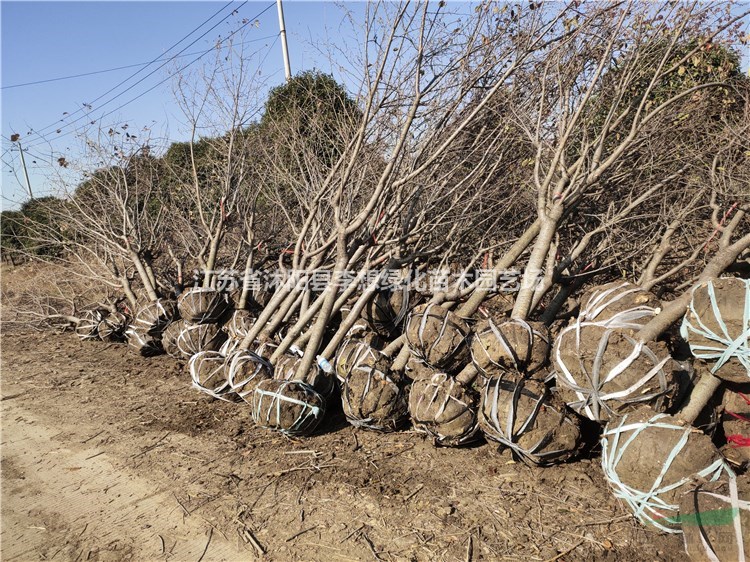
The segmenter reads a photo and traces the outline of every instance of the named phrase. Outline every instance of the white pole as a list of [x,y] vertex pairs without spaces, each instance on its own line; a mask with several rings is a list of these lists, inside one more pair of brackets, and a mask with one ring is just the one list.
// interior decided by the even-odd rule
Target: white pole
[[282,0],[277,0],[277,4],[282,51],[284,62],[286,79],[288,82],[291,78],[291,72],[288,51],[286,34],[282,4]]
[[19,148],[21,161],[24,174],[27,186],[30,201],[33,197],[31,186],[27,169],[25,161],[24,154],[20,141],[17,142]]

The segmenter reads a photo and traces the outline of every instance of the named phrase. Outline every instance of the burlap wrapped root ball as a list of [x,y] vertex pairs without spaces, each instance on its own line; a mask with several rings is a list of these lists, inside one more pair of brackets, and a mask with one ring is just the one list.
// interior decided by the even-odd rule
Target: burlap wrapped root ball
[[593,287],[586,291],[582,297],[579,321],[592,322],[625,322],[639,326],[644,325],[661,311],[661,302],[654,294],[632,283],[625,281],[618,281],[599,286]]
[[[335,387],[335,376],[331,373],[327,373],[320,368],[317,364],[313,364],[308,371],[302,381],[308,384],[317,392],[326,398],[331,395]],[[274,366],[274,378],[281,380],[291,380],[295,378],[297,370],[302,360],[302,356],[297,354],[290,353],[286,353],[279,358]]]
[[665,344],[661,342],[642,343],[623,331],[607,328],[594,323],[579,323],[562,330],[555,341],[553,357],[557,386],[561,396],[574,411],[595,421],[603,422],[646,404],[658,411],[665,411],[673,406],[680,389],[680,366],[671,357]]
[[160,337],[150,335],[141,328],[134,325],[129,325],[124,334],[129,347],[134,350],[142,356],[147,357],[152,357],[164,353],[164,351]]
[[217,324],[199,324],[193,325],[185,323],[182,330],[179,334],[176,341],[178,351],[183,359],[188,359],[195,354],[201,351],[219,351],[226,338],[226,335]]
[[489,378],[482,391],[478,416],[479,426],[487,439],[497,442],[511,450],[514,458],[531,465],[548,465],[563,462],[575,456],[582,446],[580,418],[567,410],[565,403],[542,382],[509,374],[503,377]]
[[225,358],[224,365],[224,375],[232,391],[241,399],[249,404],[252,404],[252,393],[261,381],[273,378],[273,367],[269,362],[250,350],[237,350]]
[[325,414],[325,398],[305,382],[272,379],[268,379],[260,382],[254,390],[252,397],[252,410],[253,420],[259,425],[292,436],[308,435],[315,431]]
[[128,319],[122,312],[116,311],[105,315],[97,327],[97,332],[100,339],[106,342],[120,342],[124,340],[126,331],[128,327]]
[[193,287],[184,291],[178,298],[177,303],[177,307],[182,318],[191,323],[217,323],[221,321],[229,311],[231,307],[227,294],[210,288],[205,288]]
[[156,299],[158,300],[146,303],[137,311],[132,325],[142,334],[158,338],[170,323],[177,318],[178,313],[175,301],[164,299]]
[[683,534],[685,549],[692,562],[735,562],[739,560],[747,560],[750,555],[750,487],[746,476],[735,478],[728,478],[713,482],[697,482],[681,497],[679,505],[679,520]]
[[450,372],[458,371],[464,366],[469,357],[469,350],[466,339],[470,332],[469,326],[466,321],[453,312],[437,304],[429,303],[415,307],[409,316],[405,331],[408,344],[412,354],[434,368]]
[[713,375],[730,382],[741,383],[750,382],[750,281],[736,278],[723,278],[706,282],[694,289],[691,301],[681,327],[681,335],[687,341],[694,356],[707,362]]
[[654,526],[663,531],[674,533],[681,532],[677,518],[680,496],[688,490],[693,477],[700,477],[712,482],[733,474],[720,453],[707,435],[682,421],[668,415],[659,413],[648,407],[643,407],[608,423],[601,438],[602,452],[601,462],[604,474],[615,496],[626,503],[636,518],[645,524]]
[[216,351],[200,351],[192,356],[188,362],[188,367],[194,388],[213,397],[224,400],[229,401],[233,398],[230,386],[224,370],[225,357]]
[[363,354],[351,364],[343,380],[341,392],[343,410],[347,419],[352,425],[380,431],[394,431],[408,418],[408,408],[403,382],[390,368],[391,360],[379,351],[369,348],[368,353]]
[[100,340],[99,327],[108,313],[108,311],[103,309],[94,309],[90,310],[86,310],[82,312],[76,324],[75,330],[80,340],[85,341]]
[[462,385],[447,373],[436,373],[429,379],[416,380],[412,385],[409,394],[409,413],[415,429],[433,436],[436,446],[459,446],[477,440],[479,431],[477,420],[478,393],[471,388]]
[[508,371],[523,373],[531,375],[539,371],[548,361],[551,337],[548,328],[541,322],[528,322],[518,319],[508,319],[497,322],[489,318],[477,323],[471,342],[471,357],[480,374],[487,378],[499,376]]

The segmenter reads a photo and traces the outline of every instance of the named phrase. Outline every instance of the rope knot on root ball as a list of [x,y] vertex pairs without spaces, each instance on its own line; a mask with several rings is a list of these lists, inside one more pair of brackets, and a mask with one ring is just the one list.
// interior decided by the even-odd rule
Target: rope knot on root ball
[[325,399],[308,384],[303,382],[291,380],[268,379],[260,382],[253,392],[252,416],[255,423],[263,427],[277,431],[290,436],[309,435],[315,430],[325,414]]
[[468,357],[468,349],[465,341],[470,332],[467,322],[453,312],[439,305],[432,303],[416,306],[409,316],[406,327],[406,334],[407,342],[412,353],[418,358],[434,368],[451,372],[462,368]]
[[723,278],[706,282],[694,289],[691,301],[681,326],[681,335],[689,344],[694,356],[711,364],[711,371],[715,376],[731,382],[740,383],[750,382],[750,280],[731,278]]
[[657,413],[646,407],[609,423],[606,427],[601,439],[602,452],[601,461],[605,476],[616,497],[624,501],[639,521],[670,533],[681,533],[677,516],[680,495],[685,492],[693,476],[715,481],[724,476],[733,477],[733,473],[708,436],[670,416]]
[[604,422],[646,403],[658,411],[664,411],[670,407],[680,391],[679,366],[671,357],[665,344],[661,342],[642,343],[623,331],[593,323],[577,323],[563,330],[556,340],[553,355],[557,385],[563,398],[574,411],[596,421]]
[[518,376],[509,375],[489,379],[482,390],[478,418],[479,426],[487,438],[510,449],[514,458],[528,464],[544,466],[568,460],[578,452],[582,443],[579,417],[567,411],[565,403],[543,383]]

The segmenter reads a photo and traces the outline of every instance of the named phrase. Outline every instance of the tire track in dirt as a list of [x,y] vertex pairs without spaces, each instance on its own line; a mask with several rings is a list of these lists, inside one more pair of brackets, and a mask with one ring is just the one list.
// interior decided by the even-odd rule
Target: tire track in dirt
[[[4,562],[16,562],[44,558],[92,560],[199,560],[210,561],[247,559],[249,552],[239,550],[195,517],[185,517],[170,492],[143,478],[134,476],[114,467],[99,449],[60,442],[56,437],[60,428],[48,427],[13,400],[3,402],[2,462],[3,466],[2,513],[3,522],[0,546],[0,556]],[[50,550],[51,543],[59,547]]]

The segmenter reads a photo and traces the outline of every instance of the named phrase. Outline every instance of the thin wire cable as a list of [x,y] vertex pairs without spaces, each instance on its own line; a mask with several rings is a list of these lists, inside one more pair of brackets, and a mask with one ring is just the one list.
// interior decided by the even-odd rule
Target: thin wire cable
[[[101,116],[102,119],[112,114],[140,98],[172,78],[173,77],[169,76],[153,86],[135,97]],[[212,48],[190,61],[191,62],[177,70],[177,72],[181,72],[196,62],[201,58],[214,49]],[[275,40],[271,45],[268,52],[271,50],[278,40],[278,33]]]
[[[23,83],[0,87],[0,90],[4,90],[48,83],[107,73],[151,64],[155,62],[161,62],[170,59],[166,58],[162,58],[149,62],[143,62],[83,73]],[[246,45],[273,38],[277,34],[272,34],[263,37],[242,42],[236,46]],[[193,52],[177,55],[172,58],[182,58],[199,54],[200,51],[193,51]],[[225,49],[225,46],[220,47]]]
[[[169,61],[167,61],[152,71],[147,75],[112,98],[104,102],[92,112],[100,110],[105,106],[121,96],[165,66]],[[173,77],[169,76],[127,102],[99,117],[101,119],[113,113],[136,100],[172,78]],[[276,4],[272,3],[256,15],[250,18],[245,23],[221,41],[224,42],[249,25]],[[176,72],[181,72],[196,62],[205,55],[215,50],[215,45],[204,51],[197,57],[185,66],[179,68]],[[32,143],[31,147],[39,146],[44,143],[49,143],[69,135],[74,131],[72,131],[61,134],[53,139],[41,139],[36,144]],[[174,60],[174,58],[210,32],[223,22],[222,20],[178,53],[169,60]],[[89,118],[87,114],[61,126],[57,130],[59,133],[63,129],[71,126],[85,118]],[[238,10],[250,0],[246,0],[237,10]],[[36,132],[37,136],[41,136],[40,132]]]
[[[172,76],[168,76],[142,92],[133,98],[118,106],[112,110],[105,113],[98,118],[100,120],[111,115],[126,106],[141,98],[154,90],[166,82],[172,79]],[[211,47],[182,67],[178,68],[176,72],[181,72],[215,49]],[[273,42],[269,47],[258,68],[262,66],[271,51],[279,39],[279,34],[277,33]],[[52,139],[43,141],[51,143],[72,134],[76,131],[68,131]],[[41,145],[42,142],[30,145],[30,149]],[[239,28],[233,33],[237,33],[243,28]],[[226,38],[231,38],[231,35]]]
[[[123,85],[142,72],[149,66],[159,60],[163,54],[156,57],[147,65],[133,73],[99,96],[68,115],[65,119],[69,119],[73,116],[85,110],[86,106],[91,107],[95,103]],[[195,28],[167,49],[165,53],[169,52],[217,16],[234,2],[230,1]],[[196,42],[202,38],[236,12],[234,9],[229,15],[224,17],[206,32],[188,45],[172,57],[179,55]],[[55,127],[61,128],[58,121],[46,126],[39,130],[34,132],[37,136],[41,136],[44,132]],[[139,83],[155,72],[154,71],[137,82],[132,87]],[[79,117],[76,121],[62,125],[64,127],[76,122],[81,119]],[[166,64],[166,62],[155,70],[158,70]],[[113,100],[109,100],[101,105],[104,105]],[[244,6],[245,2],[239,7]],[[117,95],[121,95],[125,92],[123,92]],[[116,95],[113,99],[117,99]]]

